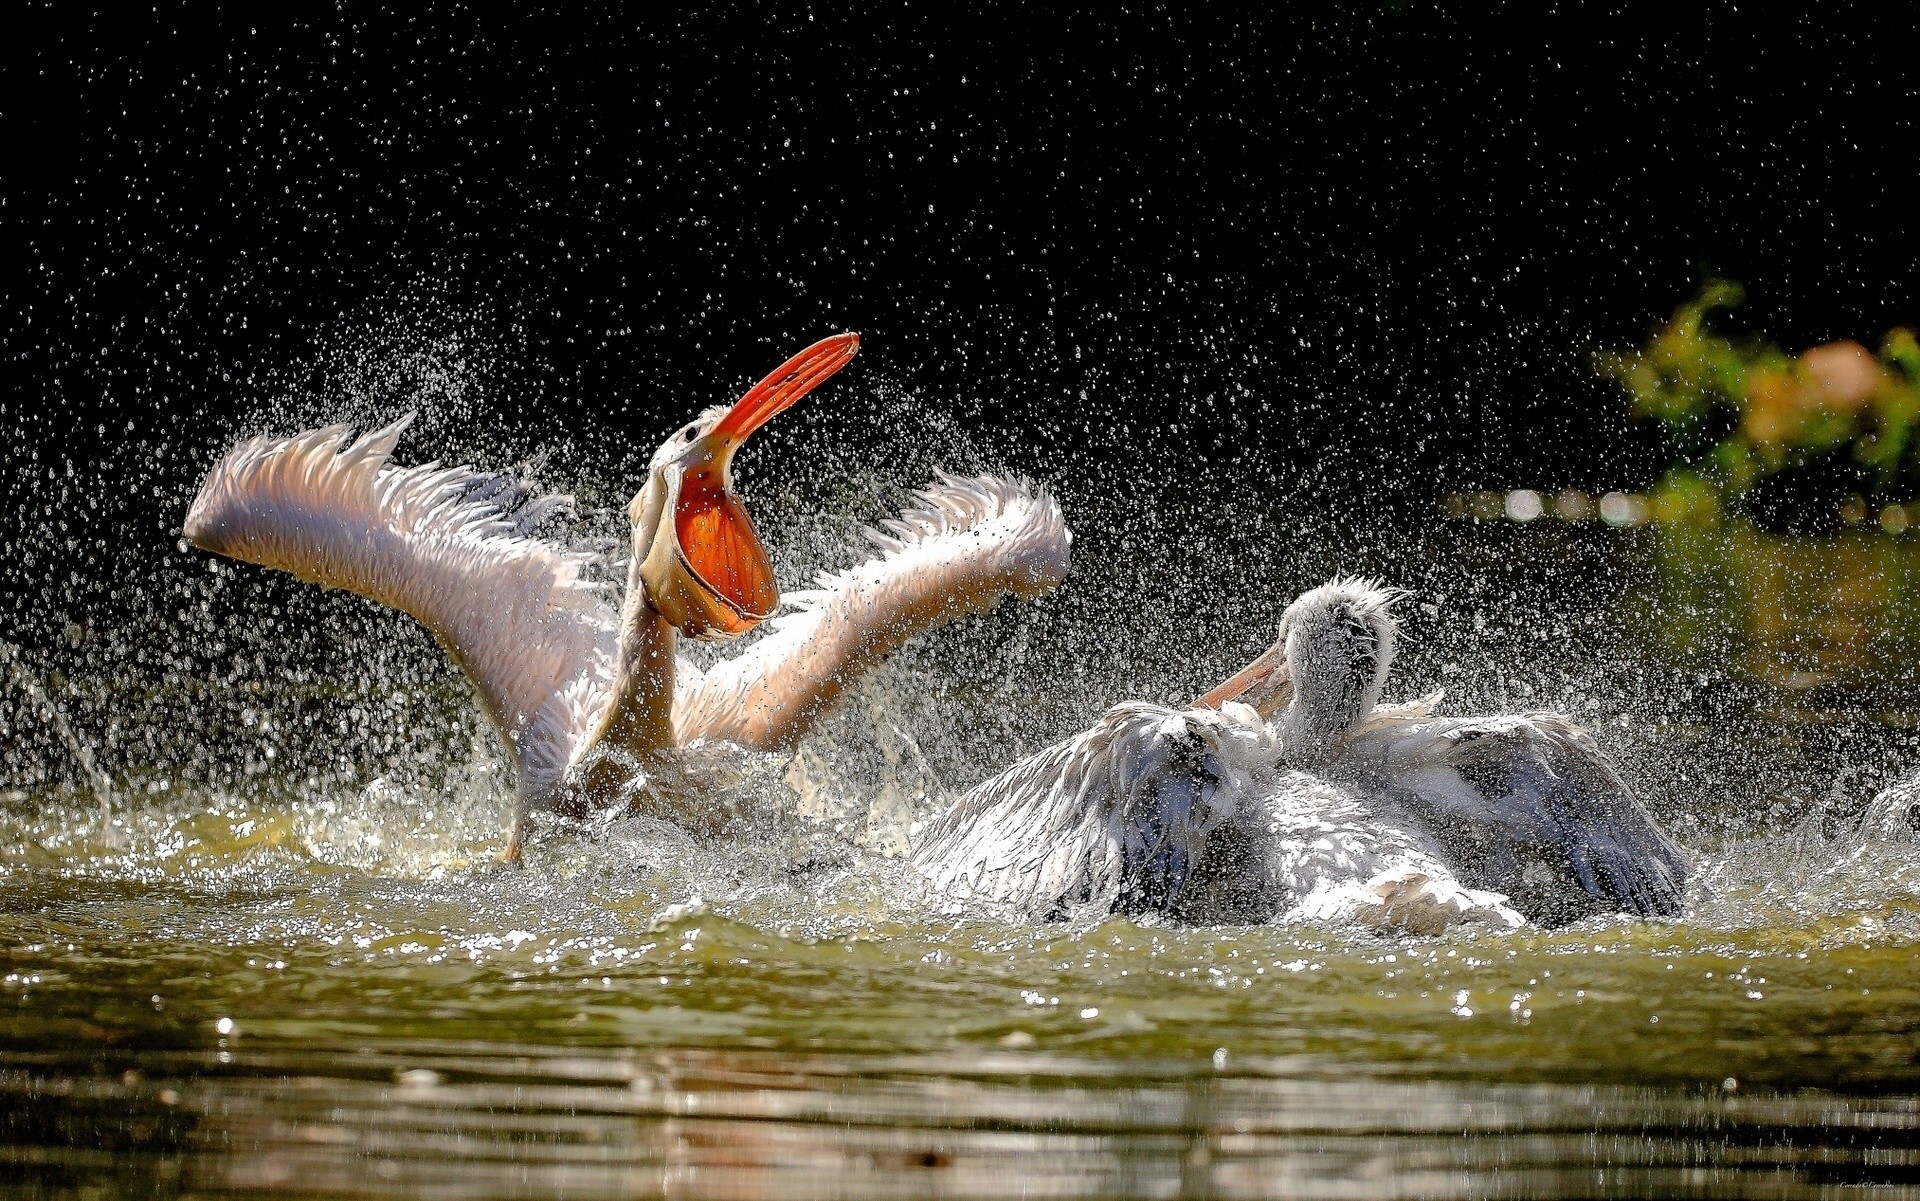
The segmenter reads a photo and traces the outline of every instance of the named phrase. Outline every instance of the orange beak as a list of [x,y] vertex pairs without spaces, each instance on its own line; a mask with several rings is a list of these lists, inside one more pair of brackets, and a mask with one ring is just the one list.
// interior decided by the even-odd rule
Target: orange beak
[[713,485],[705,472],[689,472],[683,479],[675,515],[675,529],[685,564],[697,583],[703,586],[724,606],[715,610],[709,627],[720,635],[743,634],[771,614],[781,600],[770,559],[745,509],[731,492]]
[[1251,706],[1264,718],[1269,718],[1291,699],[1291,674],[1286,658],[1287,633],[1284,627],[1274,644],[1233,676],[1195,700],[1194,707],[1217,709],[1229,702],[1240,701]]
[[821,340],[788,360],[742,396],[708,435],[730,447],[736,447],[775,415],[789,407],[849,363],[858,351],[860,343],[858,333],[847,332]]
[[770,560],[744,507],[731,490],[729,466],[733,452],[756,430],[850,363],[859,348],[859,335],[846,332],[817,342],[779,367],[741,397],[706,436],[710,453],[682,473],[674,506],[674,529],[682,561],[706,603],[696,605],[702,611],[682,628],[691,637],[743,634],[771,614],[781,599]]

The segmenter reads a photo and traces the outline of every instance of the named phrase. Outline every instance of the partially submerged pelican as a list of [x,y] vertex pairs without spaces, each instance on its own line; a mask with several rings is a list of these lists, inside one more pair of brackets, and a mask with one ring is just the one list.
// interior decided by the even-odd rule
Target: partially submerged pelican
[[1397,633],[1393,593],[1363,580],[1337,580],[1300,596],[1284,613],[1275,643],[1247,667],[1182,711],[1140,702],[1114,706],[1088,731],[1038,752],[975,788],[918,836],[912,860],[947,902],[1047,917],[1087,907],[1196,922],[1341,921],[1433,934],[1456,922],[1555,924],[1598,911],[1670,916],[1680,911],[1688,864],[1587,733],[1565,716],[1548,713],[1473,718],[1436,716],[1439,694],[1408,705],[1380,705]]
[[475,686],[481,707],[502,737],[515,772],[516,800],[504,858],[519,855],[530,809],[611,796],[628,775],[697,740],[725,740],[750,748],[783,748],[798,739],[847,684],[914,634],[1015,595],[1034,596],[1057,586],[1067,570],[1071,536],[1052,497],[1017,480],[941,476],[883,535],[869,534],[882,553],[785,599],[794,607],[748,650],[703,672],[676,656],[677,636],[709,640],[737,637],[773,615],[781,600],[768,555],[732,487],[731,458],[748,436],[852,360],[859,338],[851,332],[820,341],[781,366],[729,407],[711,408],[662,443],[631,506],[632,554],[621,608],[585,573],[594,557],[545,540],[536,531],[567,499],[535,496],[513,476],[457,468],[394,466],[388,460],[411,415],[351,442],[345,425],[241,442],[211,471],[185,518],[183,536],[199,548],[340,587],[409,614],[433,633]]

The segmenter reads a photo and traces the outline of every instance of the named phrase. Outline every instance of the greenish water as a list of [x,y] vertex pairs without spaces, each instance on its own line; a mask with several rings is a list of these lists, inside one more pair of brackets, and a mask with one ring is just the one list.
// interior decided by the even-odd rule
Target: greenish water
[[[1599,920],[1562,930],[1386,939],[1312,928],[1167,929],[1125,922],[1014,927],[933,918],[891,851],[907,822],[1001,760],[1139,686],[1096,659],[1105,596],[1001,614],[902,657],[790,762],[747,760],[734,784],[765,810],[726,839],[693,839],[661,820],[631,816],[543,828],[523,869],[493,864],[504,797],[498,770],[424,641],[385,625],[366,681],[282,686],[198,677],[139,689],[105,680],[54,687],[83,731],[138,727],[173,758],[126,769],[110,823],[76,780],[48,779],[0,794],[0,1192],[11,1195],[820,1196],[860,1195],[1765,1196],[1920,1193],[1920,842],[1900,796],[1866,802],[1910,755],[1902,714],[1915,693],[1900,672],[1853,668],[1869,682],[1755,679],[1742,558],[1699,559],[1612,531],[1434,527],[1390,552],[1419,563],[1434,612],[1410,609],[1409,659],[1396,693],[1446,683],[1465,707],[1557,704],[1588,720],[1694,855],[1699,873],[1681,921]],[[1241,652],[1223,644],[1182,669],[1156,663],[1174,637],[1135,616],[1139,671],[1174,693]],[[364,637],[357,601],[325,597],[320,627]],[[994,727],[1009,690],[1025,690],[1034,725]],[[1098,670],[1068,698],[1044,687],[1077,661]],[[394,678],[411,681],[399,708],[375,707]]]

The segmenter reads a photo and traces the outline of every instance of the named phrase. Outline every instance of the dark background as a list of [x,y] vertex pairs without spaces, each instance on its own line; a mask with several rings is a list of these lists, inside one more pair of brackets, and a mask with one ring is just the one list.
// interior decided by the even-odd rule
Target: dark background
[[1385,454],[1387,486],[1637,482],[1613,457],[1620,407],[1584,366],[1593,346],[1636,341],[1712,268],[1749,284],[1747,318],[1791,346],[1913,320],[1920,162],[1911,71],[1915,5],[1828,6],[1791,18],[1730,5],[1566,9],[1467,26],[1433,4],[1407,3],[1259,14],[1222,6],[1095,6],[1087,13],[963,4],[896,10],[794,4],[677,16],[563,7],[507,18],[442,5],[421,16],[350,4],[318,17],[209,16],[203,4],[91,17],[41,5],[11,41],[7,223],[18,257],[4,278],[10,434],[56,461],[139,445],[162,454],[201,450],[206,417],[261,404],[248,378],[310,355],[345,320],[419,292],[517,335],[540,390],[504,407],[514,426],[644,439],[828,329],[861,328],[877,371],[930,392],[969,390],[1040,458],[1082,448],[1079,413],[1159,431],[1210,393],[1232,393],[1258,442]]
[[[1089,548],[1103,536],[1103,503],[1122,494],[1171,571],[1183,547],[1139,513],[1430,511],[1440,490],[1486,486],[1642,487],[1660,468],[1656,441],[1588,365],[1595,348],[1636,343],[1711,270],[1744,281],[1751,300],[1737,317],[1792,348],[1918,321],[1913,4],[1825,4],[1795,16],[1765,5],[1497,6],[1470,25],[1448,7],[1412,1],[1330,6],[1098,5],[1079,11],[960,3],[891,9],[796,4],[674,15],[649,8],[340,7],[219,16],[205,3],[99,15],[35,4],[8,37],[4,219],[11,261],[0,277],[7,505],[0,506],[0,632],[47,664],[103,644],[115,664],[204,669],[239,617],[195,624],[211,602],[173,538],[206,465],[240,433],[426,409],[402,454],[508,464],[541,454],[556,481],[616,504],[661,435],[823,333],[854,327],[867,339],[860,363],[768,439],[792,476],[793,447],[836,445],[884,465],[936,460],[1033,472],[1058,483]],[[144,621],[172,631],[125,645],[102,632]]]

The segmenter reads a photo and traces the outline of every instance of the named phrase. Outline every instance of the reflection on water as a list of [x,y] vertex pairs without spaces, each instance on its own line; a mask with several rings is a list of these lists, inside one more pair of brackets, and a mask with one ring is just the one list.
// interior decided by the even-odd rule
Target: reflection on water
[[1794,692],[1829,684],[1886,703],[1894,698],[1883,682],[1897,679],[1911,697],[1911,665],[1920,659],[1920,541],[1874,533],[1853,533],[1817,538],[1770,534],[1742,524],[1719,527],[1661,526],[1655,538],[1657,570],[1670,621],[1661,632],[1667,652],[1678,661],[1698,664],[1731,649],[1733,668],[1746,677]]
[[78,1195],[104,1186],[132,1193],[618,1197],[659,1194],[737,1197],[887,1196],[1764,1196],[1903,1195],[1920,1177],[1913,1101],[1547,1085],[1518,1086],[1276,1076],[1262,1069],[1131,1065],[1123,1078],[1081,1060],[1052,1056],[830,1058],[685,1052],[645,1055],[434,1043],[381,1046],[311,1078],[312,1059],[299,1053],[140,1057],[119,1074],[87,1077],[38,1093],[31,1063],[0,1073],[0,1096],[33,1114],[13,1130],[43,1139],[14,1181],[45,1195]]
[[[1619,618],[1624,624],[1646,626],[1659,640],[1663,660],[1693,670],[1725,671],[1791,693],[1831,684],[1848,693],[1870,693],[1891,677],[1910,690],[1910,665],[1920,647],[1920,592],[1920,539],[1903,538],[1912,523],[1904,506],[1886,505],[1874,527],[1815,537],[1770,533],[1743,521],[1655,524],[1641,535],[1619,534],[1618,558],[1651,554],[1654,587],[1621,597]],[[1448,494],[1440,510],[1452,520],[1485,523],[1646,526],[1649,508],[1646,499],[1615,492],[1595,498],[1571,489],[1548,497],[1529,489]],[[1845,522],[1854,528],[1866,525],[1864,507]]]
[[[44,712],[14,697],[8,765],[38,754],[0,797],[0,1191],[40,1196],[260,1193],[287,1195],[1704,1195],[1920,1194],[1920,838],[1911,791],[1867,798],[1919,759],[1903,715],[1918,710],[1907,604],[1918,543],[1860,536],[1813,542],[1501,517],[1318,540],[1165,541],[1173,567],[1143,566],[1128,537],[1089,524],[1076,583],[1042,606],[1009,609],[909,649],[790,758],[746,756],[720,786],[748,820],[724,838],[694,837],[651,814],[545,825],[520,871],[492,863],[507,794],[496,749],[432,646],[397,619],[251,574],[234,602],[222,567],[180,588],[187,602],[277,613],[275,627],[208,618],[218,652],[184,639],[166,675],[78,673],[46,689],[118,779],[110,822]],[[1413,589],[1399,696],[1444,686],[1459,708],[1562,707],[1589,724],[1694,855],[1699,870],[1681,921],[1595,920],[1556,932],[1466,930],[1435,941],[1298,928],[1181,930],[1112,922],[1015,927],[930,919],[897,855],[907,826],[1007,758],[1125,696],[1186,696],[1263,643],[1290,591],[1340,570],[1374,571]],[[1141,605],[1162,571],[1234,584]]]

